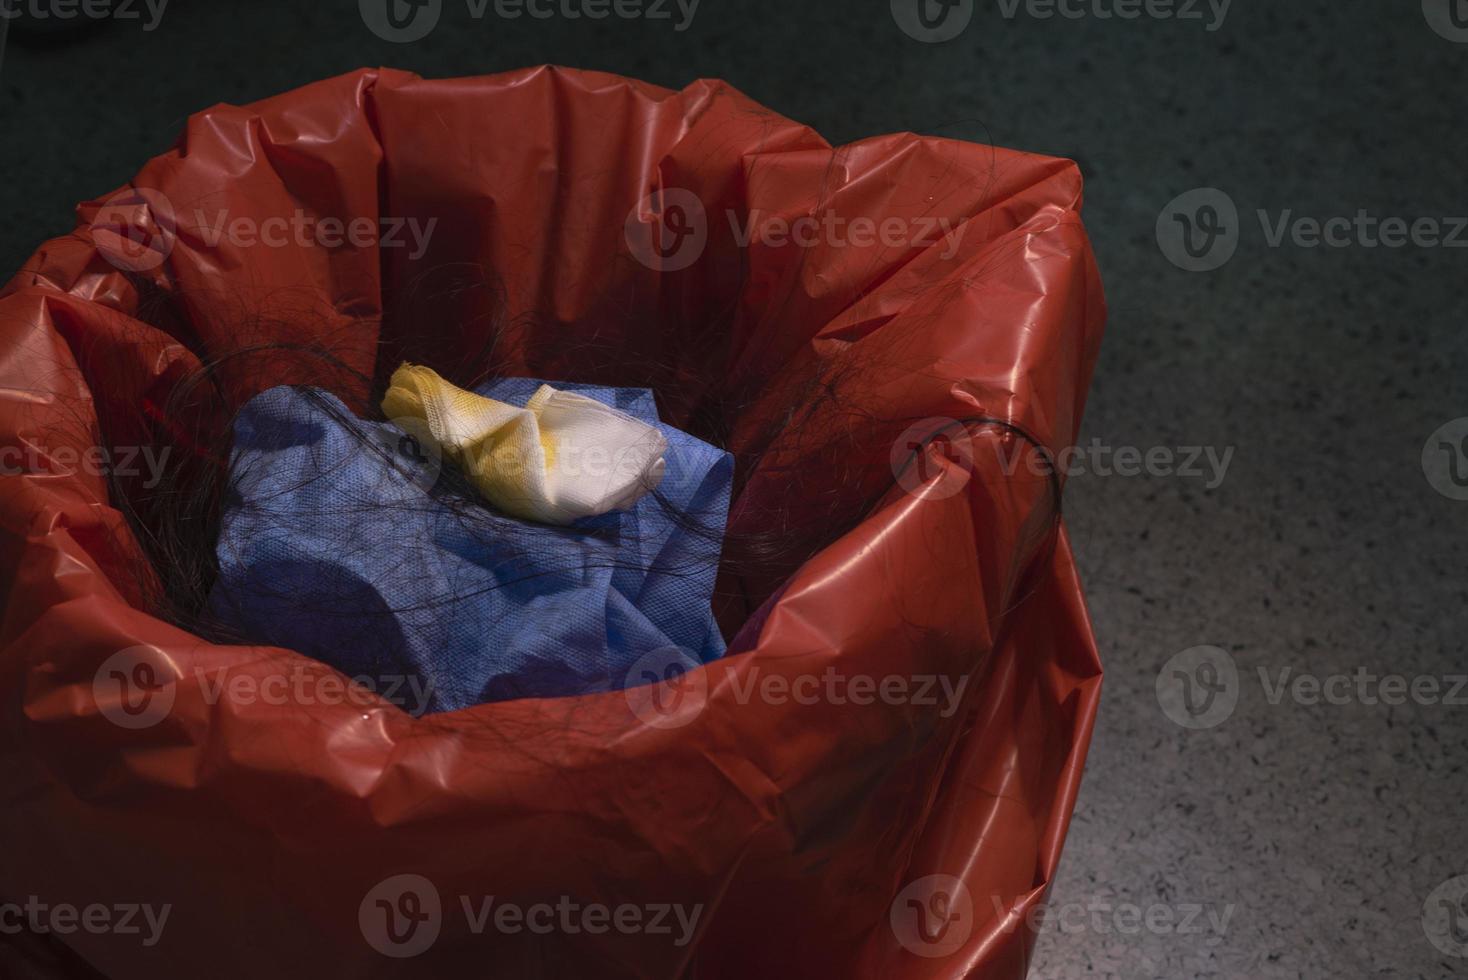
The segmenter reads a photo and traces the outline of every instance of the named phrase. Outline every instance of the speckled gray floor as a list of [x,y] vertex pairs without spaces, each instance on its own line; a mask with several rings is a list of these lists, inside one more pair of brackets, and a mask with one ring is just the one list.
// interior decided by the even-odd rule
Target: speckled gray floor
[[[672,86],[715,75],[836,141],[907,128],[1077,157],[1088,174],[1088,218],[1113,312],[1085,429],[1105,446],[1233,449],[1221,484],[1204,477],[1075,475],[1068,511],[1109,676],[1093,752],[1032,975],[1049,978],[1434,978],[1468,973],[1468,947],[1441,932],[1467,870],[1468,704],[1376,704],[1376,688],[1329,686],[1343,705],[1272,693],[1280,673],[1438,678],[1468,672],[1468,594],[1464,573],[1468,504],[1435,492],[1423,470],[1423,446],[1437,427],[1468,414],[1468,249],[1271,246],[1255,213],[1417,219],[1468,215],[1464,105],[1468,44],[1456,39],[1447,0],[1236,0],[1216,31],[1203,19],[1101,19],[1087,0],[1082,19],[1033,17],[1025,5],[985,1],[956,40],[921,44],[899,31],[886,0],[798,4],[773,0],[705,0],[686,32],[667,22],[469,21],[456,1],[436,34],[414,45],[388,45],[367,33],[352,0],[172,0],[157,31],[117,22],[64,46],[10,45],[1,79],[0,265],[9,273],[43,237],[71,226],[70,204],[114,187],[172,140],[188,112],[217,101],[244,101],[365,64],[390,64],[434,75],[469,74],[550,61],[635,75]],[[1222,189],[1239,211],[1237,255],[1215,272],[1182,272],[1158,248],[1157,217],[1176,195],[1205,185]],[[1225,684],[1209,712],[1188,716],[1170,657],[1203,644],[1228,652],[1189,654],[1184,678],[1207,682],[1206,658]],[[1451,490],[1446,453],[1433,443],[1439,483]]]

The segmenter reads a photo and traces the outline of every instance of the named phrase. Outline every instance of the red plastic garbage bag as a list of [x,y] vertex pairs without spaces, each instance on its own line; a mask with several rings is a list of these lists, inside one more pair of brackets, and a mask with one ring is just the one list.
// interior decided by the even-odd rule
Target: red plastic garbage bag
[[[219,106],[193,117],[176,149],[150,162],[122,193],[81,207],[77,231],[43,245],[0,297],[0,576],[6,594],[1,629],[0,925],[64,944],[110,978],[311,976],[680,977],[1021,977],[1033,938],[1024,915],[1044,897],[1066,832],[1097,702],[1101,674],[1046,455],[1073,443],[1105,313],[1098,277],[1080,218],[1081,177],[1069,162],[935,138],[896,134],[838,148],[715,81],[674,92],[608,75],[543,68],[484,78],[430,82],[400,71],[359,71],[244,108]],[[798,567],[724,573],[719,610],[729,656],[682,678],[580,698],[512,701],[418,719],[290,650],[210,645],[150,614],[124,567],[138,545],[87,454],[106,445],[110,466],[150,438],[137,423],[200,358],[217,351],[329,333],[352,366],[379,379],[405,356],[441,362],[470,357],[490,300],[471,290],[408,318],[421,277],[447,267],[485,270],[503,285],[496,301],[516,328],[495,355],[499,373],[655,388],[664,419],[701,434],[716,429],[719,390],[755,393],[719,424],[739,467],[730,531],[796,532],[829,500],[852,501],[860,518]],[[277,382],[326,383],[286,357],[278,370],[226,374],[230,406]],[[358,409],[370,394],[329,382]]]

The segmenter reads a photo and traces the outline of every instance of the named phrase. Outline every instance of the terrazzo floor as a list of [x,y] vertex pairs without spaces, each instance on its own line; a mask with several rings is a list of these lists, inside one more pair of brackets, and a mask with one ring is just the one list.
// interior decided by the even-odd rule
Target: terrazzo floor
[[[114,21],[66,39],[11,38],[1,72],[0,265],[8,276],[41,240],[71,227],[71,205],[121,185],[143,159],[168,147],[189,112],[218,101],[243,102],[366,64],[387,64],[441,77],[551,62],[618,72],[673,86],[717,76],[838,143],[898,129],[940,134],[1076,158],[1087,176],[1087,217],[1112,311],[1083,432],[1088,445],[1169,450],[1176,465],[1138,476],[1075,474],[1067,511],[1108,676],[1094,746],[1031,975],[1038,978],[1440,978],[1468,973],[1468,945],[1444,931],[1445,903],[1468,893],[1468,690],[1450,699],[1453,676],[1468,673],[1468,504],[1448,467],[1467,430],[1434,431],[1468,413],[1468,252],[1445,241],[1467,208],[1468,33],[1446,1],[1304,0],[1127,5],[1126,0],[1070,0],[1079,17],[1043,17],[1044,3],[984,2],[956,38],[931,44],[905,34],[887,3],[703,0],[685,31],[668,23],[457,19],[416,45],[390,45],[366,31],[354,2],[173,0],[156,30]],[[1228,262],[1206,272],[1224,253],[1187,259],[1170,202],[1197,187],[1224,193],[1184,199],[1195,222],[1222,201]],[[1354,217],[1436,221],[1442,242],[1370,247]],[[1177,668],[1196,682],[1220,677],[1222,702],[1204,719],[1180,709]],[[1333,245],[1315,245],[1294,219],[1354,219]],[[1397,698],[1359,672],[1417,682],[1418,697]],[[1195,446],[1215,465],[1182,468]],[[1136,20],[1102,14],[1142,9]]]

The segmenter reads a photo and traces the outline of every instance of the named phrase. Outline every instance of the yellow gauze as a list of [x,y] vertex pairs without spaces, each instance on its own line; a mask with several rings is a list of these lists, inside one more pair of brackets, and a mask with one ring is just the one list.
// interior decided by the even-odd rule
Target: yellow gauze
[[460,467],[489,502],[512,516],[565,526],[579,519],[629,507],[659,483],[665,471],[666,440],[656,428],[588,397],[542,384],[523,409],[455,387],[429,368],[404,363],[394,373],[381,407],[388,420],[412,418],[424,422],[445,456]]

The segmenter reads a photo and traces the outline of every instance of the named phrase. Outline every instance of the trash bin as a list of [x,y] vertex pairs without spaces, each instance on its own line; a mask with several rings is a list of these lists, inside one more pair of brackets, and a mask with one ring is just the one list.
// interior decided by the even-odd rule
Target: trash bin
[[[1071,162],[928,136],[886,135],[838,148],[716,81],[673,91],[609,75],[548,67],[453,81],[367,69],[253,104],[206,109],[122,190],[80,207],[77,229],[42,246],[0,295],[0,531],[3,830],[0,895],[16,922],[112,978],[308,976],[700,977],[1022,977],[1033,940],[1025,913],[1043,900],[1065,837],[1097,705],[1101,672],[1059,507],[1064,480],[1049,461],[1075,439],[1105,314],[1101,286],[1079,215],[1082,179]],[[362,412],[398,363],[481,364],[498,375],[653,389],[662,419],[731,451],[737,464],[728,538],[776,544],[724,559],[715,601],[728,655],[682,672],[650,655],[636,684],[573,698],[521,698],[420,717],[291,650],[204,642],[152,607],[140,575],[150,459],[174,465],[229,417],[159,418],[158,406],[200,360],[253,345],[278,353],[219,371],[216,398],[230,410],[276,383],[320,384]],[[326,378],[289,348],[328,339],[348,371]],[[437,289],[441,277],[468,271],[488,288]]]

